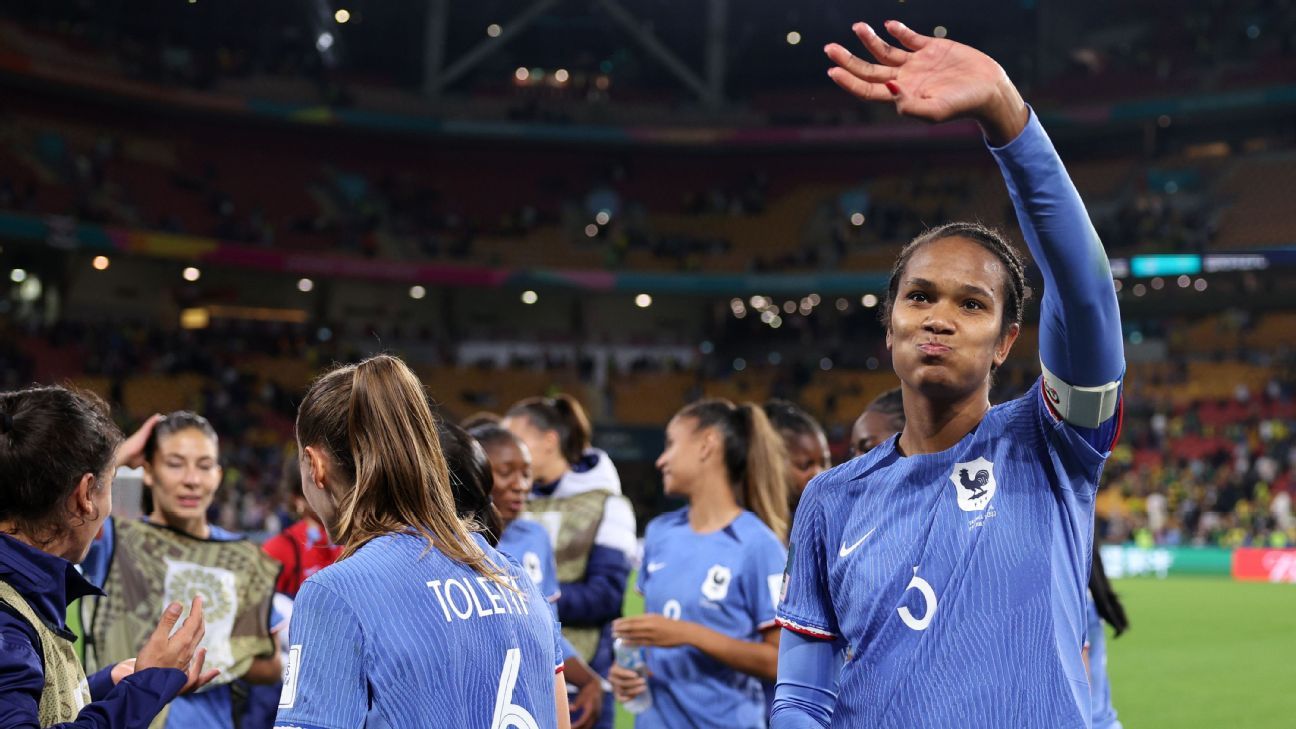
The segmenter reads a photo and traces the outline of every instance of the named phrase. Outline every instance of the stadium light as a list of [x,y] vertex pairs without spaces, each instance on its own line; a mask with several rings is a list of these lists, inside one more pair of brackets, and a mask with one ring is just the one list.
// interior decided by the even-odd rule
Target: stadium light
[[802,38],[801,34],[796,31],[791,31],[787,33],[786,38],[787,43],[794,46],[799,44],[801,42]]
[[564,84],[569,80],[570,76],[569,72],[565,68],[560,68],[555,71],[554,77],[556,82],[560,85]]
[[653,302],[652,296],[646,293],[641,293],[635,297],[635,303],[638,308],[647,308],[651,306]]
[[1189,276],[1185,275],[1180,275],[1177,280],[1177,283],[1180,288],[1188,288],[1191,284],[1191,280]]
[[847,299],[843,298],[838,298],[835,303],[836,309],[841,312],[845,312],[849,308],[849,303]]
[[21,283],[27,279],[27,273],[24,269],[16,268],[11,271],[10,280],[15,283]]
[[323,32],[317,38],[316,47],[319,52],[324,52],[330,49],[334,43],[334,36],[328,32]]
[[610,222],[610,213],[606,210],[600,210],[595,217],[595,223],[601,226],[606,225]]
[[862,305],[867,308],[874,308],[878,303],[878,297],[875,295],[870,293],[863,296],[861,300]]
[[933,36],[937,38],[944,38],[948,36],[948,31],[946,27],[942,25],[939,25],[934,28],[933,32]]
[[351,13],[346,8],[340,8],[335,12],[334,17],[335,21],[339,24],[346,24],[351,18]]
[[833,361],[827,357],[823,357],[819,363],[821,370],[826,371],[830,371],[833,367]]
[[599,232],[599,227],[595,224],[591,223],[586,225],[584,229],[585,234],[590,238],[593,238],[597,236]]
[[493,23],[487,26],[486,32],[488,36],[492,38],[496,38],[500,36],[502,32],[502,28],[499,24]]
[[312,291],[314,285],[312,280],[308,278],[302,278],[297,282],[297,287],[299,291],[304,293]]
[[419,300],[423,299],[426,295],[426,288],[420,285],[413,285],[409,291],[409,295],[412,299]]
[[746,360],[740,357],[734,360],[732,365],[734,370],[740,372],[744,371],[746,368]]
[[98,255],[92,260],[92,265],[95,270],[102,271],[108,269],[110,265],[110,261],[108,257],[103,255]]
[[1194,283],[1194,289],[1199,292],[1202,292],[1206,290],[1208,285],[1206,279],[1202,278],[1198,278]]
[[863,225],[865,221],[865,216],[859,212],[854,212],[850,217],[850,221],[853,226],[859,227]]
[[525,82],[529,79],[530,73],[526,67],[518,67],[515,71],[514,76],[517,81],[521,82]]
[[201,278],[201,271],[195,267],[186,267],[182,272],[182,276],[185,281],[191,282],[195,282]]
[[536,292],[532,290],[527,290],[522,293],[521,298],[522,303],[529,305],[535,304],[538,300],[538,296]]

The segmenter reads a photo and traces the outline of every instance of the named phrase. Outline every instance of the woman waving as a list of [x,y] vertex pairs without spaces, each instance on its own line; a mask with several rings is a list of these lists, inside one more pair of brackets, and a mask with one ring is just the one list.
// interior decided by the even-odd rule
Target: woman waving
[[[883,313],[894,370],[901,381],[905,424],[900,436],[817,478],[806,490],[796,521],[779,617],[783,632],[773,727],[1088,726],[1089,690],[1082,655],[1095,492],[1102,467],[1119,430],[1120,383],[1124,369],[1119,313],[1106,256],[1075,189],[1039,121],[995,60],[967,46],[918,34],[893,20],[886,28],[904,47],[891,46],[863,23],[854,30],[878,63],[858,59],[836,43],[827,47],[833,81],[860,99],[894,104],[901,114],[937,123],[965,117],[977,121],[1006,181],[1026,241],[1045,279],[1040,331],[1041,379],[1024,397],[993,407],[988,400],[992,373],[1005,359],[1019,332],[1027,289],[1022,260],[999,233],[975,223],[952,223],[928,231],[907,245],[895,261]],[[843,669],[835,655],[844,641],[848,658]]]

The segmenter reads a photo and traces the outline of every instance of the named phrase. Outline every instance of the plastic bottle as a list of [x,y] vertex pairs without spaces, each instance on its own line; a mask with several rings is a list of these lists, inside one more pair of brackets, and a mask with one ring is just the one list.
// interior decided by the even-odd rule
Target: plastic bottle
[[[614,643],[615,662],[618,666],[633,671],[641,676],[645,676],[647,672],[647,666],[642,646],[617,638]],[[629,713],[637,715],[645,711],[652,706],[652,699],[651,690],[645,686],[644,692],[621,704]]]

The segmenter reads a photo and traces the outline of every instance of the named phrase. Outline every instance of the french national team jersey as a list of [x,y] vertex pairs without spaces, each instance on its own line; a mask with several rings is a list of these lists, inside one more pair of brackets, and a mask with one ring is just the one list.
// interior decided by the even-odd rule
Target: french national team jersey
[[1082,653],[1086,630],[1085,600],[1090,566],[1094,495],[1105,459],[1077,429],[1057,419],[1044,403],[1038,381],[1025,396],[991,408],[979,425],[958,443],[944,452],[901,457],[895,437],[867,454],[820,475],[807,487],[794,528],[778,620],[785,628],[813,637],[846,640],[850,657],[843,667],[831,725],[835,727],[1047,727],[1059,729],[1090,726],[1090,694]]
[[393,534],[374,539],[349,557],[307,579],[295,602],[285,682],[275,726],[280,729],[353,729],[359,727],[556,727],[555,675],[562,665],[556,624],[548,605],[524,571],[473,535],[478,544],[517,589],[507,589],[433,549],[421,535]]
[[500,537],[497,549],[520,563],[545,598],[550,602],[554,602],[559,598],[560,594],[555,557],[549,535],[545,528],[538,523],[524,518],[518,518],[506,527]]
[[[645,611],[699,624],[730,637],[753,642],[762,640],[761,631],[774,626],[776,596],[786,558],[785,549],[774,533],[752,512],[744,511],[724,529],[701,535],[690,527],[687,508],[664,514],[650,522],[645,533],[643,564],[637,584],[644,597]],[[760,680],[737,671],[689,645],[669,648],[651,647],[645,650],[653,705],[635,719],[636,729],[718,728],[733,729],[763,729],[767,724],[767,704]]]
[[1086,643],[1089,649],[1089,671],[1091,687],[1092,711],[1092,729],[1123,729],[1112,702],[1111,687],[1107,672],[1107,657],[1105,628],[1092,599],[1089,595],[1086,604],[1088,630]]

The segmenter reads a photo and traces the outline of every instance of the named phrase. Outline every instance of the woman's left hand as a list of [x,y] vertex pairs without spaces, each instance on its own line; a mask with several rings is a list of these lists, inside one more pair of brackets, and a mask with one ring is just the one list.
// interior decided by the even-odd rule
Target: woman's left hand
[[690,630],[694,624],[685,621],[669,619],[659,614],[646,614],[637,616],[622,618],[613,622],[613,631],[615,635],[635,644],[647,646],[668,647],[690,644]]

